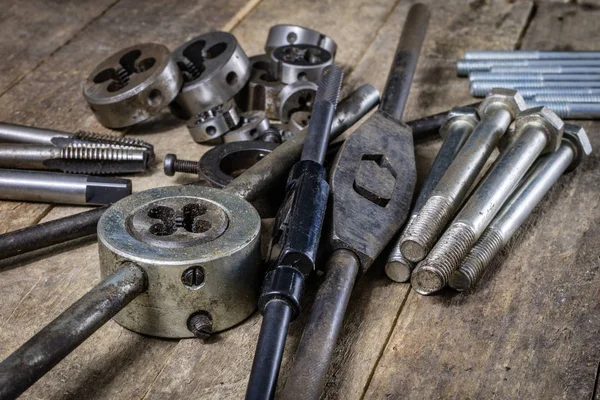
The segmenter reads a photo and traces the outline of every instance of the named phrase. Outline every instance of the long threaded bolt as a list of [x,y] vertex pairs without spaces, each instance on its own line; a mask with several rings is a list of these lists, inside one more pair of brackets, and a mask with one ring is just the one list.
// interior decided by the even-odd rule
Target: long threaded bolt
[[530,101],[536,102],[536,103],[555,102],[584,103],[600,103],[600,94],[540,94],[534,96]]
[[497,80],[495,81],[476,81],[470,83],[470,93],[475,97],[485,97],[493,88],[522,89],[528,90],[530,89],[551,88],[555,89],[564,88],[574,89],[572,88],[582,88],[586,89],[591,88],[600,88],[600,81],[595,82],[593,81],[528,81],[524,80],[504,81]]
[[546,82],[551,81],[600,81],[600,74],[570,74],[556,73],[552,74],[540,73],[505,73],[483,72],[474,72],[469,75],[469,79],[471,82],[482,81],[515,81],[519,80],[528,81],[542,81]]
[[525,103],[522,97],[515,91],[503,89],[493,89],[477,110],[481,120],[469,137],[446,171],[417,215],[407,228],[401,240],[400,248],[404,257],[413,262],[417,262],[423,259],[461,203],[494,149],[517,113],[525,108]]
[[183,160],[178,160],[176,154],[166,154],[164,161],[164,173],[168,176],[173,176],[177,172],[196,174],[200,174],[200,166],[199,161]]
[[600,74],[600,66],[592,67],[570,67],[555,65],[557,66],[534,67],[492,67],[488,73],[495,74],[560,74]]
[[534,107],[545,106],[562,118],[567,119],[596,119],[600,118],[600,103],[573,103],[567,102],[547,101],[543,102],[527,101],[527,105],[530,107]]
[[438,242],[428,255],[418,266],[411,278],[412,287],[419,293],[427,295],[440,290],[447,284],[451,274],[458,268],[471,248],[479,238],[536,159],[542,152],[553,152],[559,146],[563,131],[563,123],[554,113],[543,107],[522,111],[515,121],[515,126],[517,139],[504,151]]
[[480,71],[489,71],[493,68],[520,68],[525,69],[530,67],[535,68],[553,67],[557,66],[564,67],[600,67],[600,59],[591,59],[587,60],[582,60],[459,60],[457,63],[457,74],[464,77],[468,76],[471,72]]
[[557,151],[539,159],[531,170],[518,189],[509,199],[470,251],[461,266],[453,272],[449,280],[449,286],[459,291],[471,289],[478,282],[486,268],[524,222],[533,210],[558,179],[565,171],[574,169],[585,155],[590,155],[591,149],[585,131],[578,126],[566,124],[564,137],[561,145]]
[[518,87],[514,88],[525,98],[533,98],[539,96],[549,96],[547,97],[556,96],[571,96],[600,95],[600,88],[575,88],[571,89],[567,88],[547,88],[527,89]]
[[543,60],[588,59],[600,60],[600,52],[596,51],[540,51],[518,50],[501,51],[489,50],[476,50],[474,51],[466,51],[464,58],[467,60]]
[[456,107],[449,112],[446,121],[440,130],[441,137],[444,137],[444,141],[434,161],[427,177],[420,191],[405,229],[403,233],[394,246],[386,264],[385,269],[387,276],[391,279],[397,282],[407,282],[414,268],[414,264],[403,256],[400,247],[404,233],[428,199],[456,155],[475,128],[479,120],[475,107]]

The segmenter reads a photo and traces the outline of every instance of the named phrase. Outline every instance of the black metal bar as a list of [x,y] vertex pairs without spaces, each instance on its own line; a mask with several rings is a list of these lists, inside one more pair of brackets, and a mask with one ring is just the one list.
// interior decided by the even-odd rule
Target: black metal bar
[[0,235],[0,259],[3,259],[22,254],[96,233],[97,224],[101,216],[109,206],[105,206],[64,218],[60,218],[55,220]]
[[281,300],[275,299],[268,302],[265,308],[260,333],[246,395],[246,399],[271,399],[273,398],[289,325],[292,315],[292,310],[287,303]]
[[326,276],[317,293],[311,311],[309,320],[306,325],[300,341],[292,369],[288,377],[287,382],[281,395],[281,399],[296,399],[300,393],[302,398],[308,400],[319,400],[326,382],[327,372],[342,325],[349,300],[361,264],[352,251],[340,249],[333,252],[328,260]]
[[429,22],[430,14],[429,9],[423,4],[417,3],[411,7],[407,16],[404,26],[392,64],[379,109],[389,116],[401,122],[401,120],[408,96],[413,76],[415,72],[418,60]]
[[128,263],[101,282],[24,344],[0,364],[0,399],[4,400],[16,398],[33,384],[135,298],[147,289],[147,280],[145,272],[133,263]]
[[[438,136],[439,130],[446,120],[449,111],[450,110],[407,122],[407,125],[413,130],[413,140],[416,142],[421,142],[430,139],[431,137]],[[479,102],[464,106],[467,107],[473,107],[477,108],[480,104]]]

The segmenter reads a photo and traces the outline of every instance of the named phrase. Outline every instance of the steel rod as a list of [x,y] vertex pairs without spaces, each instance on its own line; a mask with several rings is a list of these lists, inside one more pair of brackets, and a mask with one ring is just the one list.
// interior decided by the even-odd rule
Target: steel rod
[[147,289],[147,281],[145,272],[134,264],[128,263],[100,283],[71,306],[13,353],[0,364],[0,399],[11,399],[17,397],[38,380],[136,297]]

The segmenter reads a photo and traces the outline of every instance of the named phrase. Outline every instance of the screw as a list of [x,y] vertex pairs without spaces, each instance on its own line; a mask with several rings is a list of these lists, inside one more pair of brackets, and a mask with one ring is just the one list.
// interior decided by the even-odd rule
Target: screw
[[183,283],[188,287],[193,289],[197,289],[198,287],[204,283],[205,278],[205,274],[203,268],[199,267],[193,267],[186,269],[183,273],[181,278]]
[[493,89],[479,107],[478,112],[481,120],[469,137],[444,174],[426,202],[403,236],[401,244],[401,253],[412,262],[417,262],[425,258],[429,250],[450,219],[462,202],[492,152],[506,131],[512,120],[525,106],[523,98],[516,91],[504,89]]
[[461,60],[457,61],[457,72],[458,76],[468,76],[469,73],[477,71],[490,71],[493,67],[504,68],[522,68],[524,69],[528,67],[534,68],[553,67],[557,66],[566,67],[600,67],[600,60],[596,59],[582,60],[576,60],[572,59],[570,60]]
[[166,154],[164,161],[164,173],[168,176],[173,176],[177,172],[189,173],[196,174],[200,174],[200,166],[199,162],[187,160],[178,160],[176,154]]
[[520,80],[525,81],[542,81],[546,82],[551,81],[594,81],[596,82],[600,80],[600,74],[568,74],[556,73],[552,74],[540,73],[505,73],[483,72],[474,72],[469,75],[469,79],[471,82],[480,81],[516,81]]
[[[447,169],[450,164],[466,140],[473,131],[479,120],[475,107],[456,107],[449,112],[446,121],[440,130],[440,134],[444,137],[444,141],[434,161],[427,177],[420,191],[403,233],[407,230],[418,213],[427,200]],[[385,267],[386,273],[389,278],[397,282],[407,282],[414,268],[414,264],[403,256],[400,247],[403,238],[402,234],[394,246]]]
[[212,316],[208,312],[204,311],[200,311],[191,315],[188,319],[187,324],[188,330],[196,337],[200,339],[208,339],[212,335],[213,331],[213,325]]
[[561,175],[566,171],[574,169],[580,162],[583,156],[591,154],[591,147],[585,132],[580,126],[565,124],[565,130],[562,143],[557,151],[540,159],[535,165],[519,188],[510,198],[482,235],[465,259],[460,268],[454,271],[449,280],[449,285],[453,288],[460,291],[470,289],[476,284],[491,261],[506,244]]
[[484,97],[491,89],[501,87],[515,90],[520,89],[524,89],[528,90],[532,89],[549,88],[556,90],[560,88],[570,88],[568,89],[579,88],[585,89],[594,88],[600,88],[600,82],[586,81],[533,81],[521,80],[505,81],[495,80],[493,81],[475,81],[470,83],[470,93],[475,97]]
[[515,120],[516,140],[504,151],[435,246],[428,255],[418,266],[411,278],[412,287],[420,294],[431,294],[443,288],[448,282],[450,276],[459,266],[471,248],[479,238],[525,174],[540,154],[555,151],[559,146],[563,132],[563,121],[545,107],[538,107],[521,112]]
[[532,101],[527,101],[527,105],[530,107],[534,107],[545,106],[562,118],[567,119],[596,119],[600,118],[600,103],[574,103],[551,101],[538,102]]
[[600,52],[594,51],[531,51],[525,50],[493,51],[495,50],[487,51],[474,50],[476,51],[467,51],[464,56],[465,60],[557,60],[574,59],[578,60],[585,59],[600,59]]

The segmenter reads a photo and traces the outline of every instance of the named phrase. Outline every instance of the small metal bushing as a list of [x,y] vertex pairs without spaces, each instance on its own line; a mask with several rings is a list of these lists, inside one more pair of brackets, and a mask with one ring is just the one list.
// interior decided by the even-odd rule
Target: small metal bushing
[[279,97],[278,115],[281,122],[286,123],[288,122],[293,114],[299,111],[311,111],[318,87],[316,83],[308,81],[297,81],[288,85],[281,90]]
[[256,139],[270,127],[269,121],[264,111],[253,110],[245,112],[240,115],[241,125],[237,128],[232,130],[223,136],[223,141],[226,143],[244,141],[251,141]]
[[151,189],[134,194],[116,203],[105,212],[98,223],[98,238],[101,274],[103,279],[115,271],[124,263],[132,262],[144,270],[148,278],[148,289],[115,317],[115,321],[126,328],[142,334],[167,338],[204,337],[212,332],[218,332],[236,325],[252,314],[256,308],[260,279],[260,251],[259,247],[260,217],[250,204],[238,196],[213,188],[189,186],[174,186]]
[[234,36],[226,32],[211,32],[193,39],[177,48],[173,53],[172,57],[183,74],[184,84],[172,107],[174,114],[182,118],[189,118],[194,115],[229,101],[245,86],[250,76],[250,66],[248,58]]
[[278,110],[279,94],[285,85],[273,77],[271,73],[272,67],[272,60],[270,56],[266,55],[258,55],[250,58],[251,70],[251,76],[248,83],[247,104],[247,110],[260,110],[264,111],[269,119],[278,119]]
[[314,30],[299,26],[282,24],[273,26],[270,28],[265,47],[265,52],[270,53],[278,47],[293,45],[310,45],[319,47],[325,49],[335,57],[337,46],[334,40],[328,36]]
[[313,82],[319,82],[323,69],[333,63],[334,57],[330,52],[317,46],[307,45],[289,45],[276,48],[272,54],[273,66],[272,75],[284,84],[290,84],[300,80],[307,80]]
[[183,83],[183,79],[179,70],[171,58],[169,50],[165,46],[152,43],[145,43],[126,48],[112,55],[99,64],[92,72],[87,79],[83,91],[83,96],[97,119],[102,125],[108,128],[121,128],[133,125],[149,118],[155,115],[175,99]]
[[229,101],[224,104],[219,105],[207,111],[199,113],[188,121],[187,128],[194,141],[198,143],[204,143],[219,138],[237,126],[240,121],[240,116],[238,110],[233,101]]
[[278,146],[278,144],[260,141],[247,141],[245,142],[235,142],[222,144],[211,149],[202,155],[199,162],[199,169],[200,173],[209,183],[213,187],[221,188],[227,185],[238,176],[268,155]]

